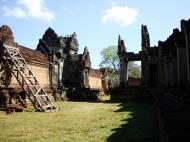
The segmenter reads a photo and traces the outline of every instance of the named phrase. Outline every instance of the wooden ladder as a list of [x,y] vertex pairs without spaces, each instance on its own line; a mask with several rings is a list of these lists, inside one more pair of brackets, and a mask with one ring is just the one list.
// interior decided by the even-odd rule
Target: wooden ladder
[[2,58],[6,66],[13,74],[21,86],[32,103],[36,111],[45,112],[57,111],[57,110],[54,105],[53,105],[51,100],[43,88],[39,83],[27,64],[25,60],[20,53],[18,48],[16,48],[16,47],[3,44],[2,45]]

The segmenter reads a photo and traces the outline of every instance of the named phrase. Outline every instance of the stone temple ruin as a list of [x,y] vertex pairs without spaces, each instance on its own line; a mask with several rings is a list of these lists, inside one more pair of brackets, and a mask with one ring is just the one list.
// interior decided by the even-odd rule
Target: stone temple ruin
[[159,127],[160,141],[169,142],[167,141],[176,142],[181,141],[185,141],[189,139],[189,135],[190,125],[189,126],[190,114],[189,116],[190,109],[189,105],[190,101],[190,40],[190,20],[181,20],[181,29],[174,29],[172,34],[164,41],[159,41],[157,46],[151,47],[150,42],[148,30],[146,26],[142,24],[141,38],[142,36],[141,48],[142,46],[140,53],[127,52],[127,50],[124,42],[119,35],[118,42],[118,54],[120,61],[121,72],[120,73],[120,85],[126,94],[130,91],[130,87],[128,84],[128,62],[133,61],[141,61],[141,86],[136,89],[140,89],[140,94],[148,94],[153,96],[158,111],[159,123]]
[[[92,98],[99,99],[98,95],[108,90],[108,74],[106,69],[95,70],[91,68],[90,54],[86,46],[84,49],[84,53],[78,55],[78,50],[79,46],[76,34],[75,32],[70,36],[58,36],[53,29],[48,28],[38,43],[36,50],[24,47],[15,42],[13,34],[11,30],[8,26],[4,25],[0,27],[0,108],[4,107],[9,110],[23,110],[23,106],[26,107],[32,104],[37,111],[55,111],[58,109],[53,105],[52,100],[64,100],[68,97],[73,99],[78,98]],[[119,35],[118,42],[118,54],[120,61],[120,86],[114,90],[115,95],[130,95],[131,88],[130,87],[128,77],[128,62],[133,61],[141,61],[141,82],[140,86],[133,88],[137,90],[139,96],[147,96],[154,100],[157,112],[159,127],[159,141],[164,142],[186,141],[189,137],[190,127],[190,114],[189,116],[190,109],[189,105],[190,101],[190,20],[181,20],[181,29],[174,29],[172,34],[164,41],[159,41],[157,46],[151,47],[150,42],[149,33],[146,25],[142,25],[141,34],[141,51],[138,53],[128,52],[124,42]]]
[[142,24],[142,29],[141,33],[142,39],[141,45],[142,49],[139,53],[127,52],[127,50],[123,39],[122,41],[119,35],[118,44],[118,55],[120,59],[121,72],[120,73],[120,80],[121,84],[126,85],[128,84],[128,75],[127,66],[128,62],[133,61],[141,61],[141,66],[142,78],[141,85],[143,86],[154,87],[158,86],[172,89],[178,91],[182,90],[185,91],[189,91],[190,75],[190,45],[189,41],[190,27],[190,21],[181,20],[181,31],[178,29],[174,29],[172,34],[168,38],[166,41],[159,41],[157,46],[151,47],[150,42],[148,30],[146,26]]
[[[75,97],[79,95],[87,98],[92,96],[97,97],[98,94],[107,90],[107,72],[105,69],[97,70],[91,68],[90,54],[86,46],[84,50],[83,54],[77,54],[79,46],[77,38],[76,33],[74,33],[70,36],[61,37],[56,34],[53,29],[49,28],[46,30],[43,36],[39,41],[36,50],[33,50],[22,46],[15,42],[13,34],[11,30],[8,26],[4,25],[0,27],[0,40],[1,46],[0,69],[0,106],[4,107],[12,102],[18,102],[27,106],[29,101],[28,102],[28,97],[38,111],[42,111],[45,106],[49,108],[53,107],[51,101],[48,104],[48,100],[66,100],[66,94]],[[43,89],[38,87],[39,85],[43,85]],[[43,107],[42,102],[47,103]]]

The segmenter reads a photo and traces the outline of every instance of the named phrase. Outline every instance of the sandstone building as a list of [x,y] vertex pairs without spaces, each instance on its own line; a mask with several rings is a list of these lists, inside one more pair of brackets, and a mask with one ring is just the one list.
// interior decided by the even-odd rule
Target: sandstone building
[[[61,37],[57,35],[53,29],[49,28],[47,29],[42,37],[39,42],[35,51],[29,48],[22,46],[14,41],[14,37],[11,30],[8,26],[4,25],[0,27],[0,39],[1,45],[5,44],[13,46],[19,49],[20,52],[26,61],[29,65],[33,73],[49,95],[54,99],[59,100],[64,99],[67,88],[81,88],[91,90],[105,91],[106,87],[106,80],[107,74],[105,71],[95,70],[91,68],[91,64],[89,51],[88,51],[87,47],[84,48],[84,52],[82,54],[78,54],[78,50],[79,46],[77,38],[76,33],[74,33],[70,36]],[[7,94],[11,91],[17,93],[22,93],[22,88],[17,81],[17,80],[12,74],[10,70],[7,70],[1,59],[0,66],[0,86],[1,94]],[[1,96],[0,98],[1,102],[2,100]]]
[[181,29],[174,29],[172,34],[164,41],[159,41],[158,46],[150,47],[150,40],[148,30],[146,26],[142,24],[141,35],[142,39],[141,44],[141,50],[139,53],[127,52],[127,49],[125,45],[124,40],[121,40],[120,35],[118,41],[118,55],[120,59],[121,72],[120,73],[120,83],[124,85],[128,85],[128,73],[127,66],[128,62],[133,61],[141,61],[141,71],[142,75],[141,84],[142,86],[153,87],[161,87],[168,88],[179,91],[181,90],[185,91],[189,91],[190,75],[190,42],[189,44],[190,38],[190,21],[181,20]]
[[180,29],[174,29],[172,34],[164,41],[159,41],[157,46],[151,47],[150,42],[148,30],[146,26],[142,25],[141,37],[142,37],[141,45],[142,47],[140,53],[127,52],[127,50],[123,40],[122,41],[119,35],[118,46],[118,55],[120,59],[121,72],[120,73],[120,81],[121,87],[117,90],[120,94],[124,94],[125,97],[129,95],[134,91],[129,82],[128,81],[128,62],[133,61],[141,61],[141,86],[134,89],[140,97],[144,96],[147,100],[149,96],[154,102],[156,109],[158,120],[158,141],[163,142],[174,142],[185,141],[189,139],[189,131],[190,127],[189,122],[190,118],[189,116],[190,106],[189,108],[190,98],[189,96],[190,92],[190,20],[181,20],[181,25]]

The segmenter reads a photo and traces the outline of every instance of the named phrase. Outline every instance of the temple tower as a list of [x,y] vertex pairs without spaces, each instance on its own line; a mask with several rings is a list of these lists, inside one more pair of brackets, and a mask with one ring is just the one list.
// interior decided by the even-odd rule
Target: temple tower
[[150,47],[150,42],[149,33],[147,27],[148,26],[142,25],[141,28],[141,40],[142,56],[141,67],[142,75],[141,73],[142,79],[142,84],[146,86],[148,82],[149,65],[148,62],[148,50]]
[[124,85],[124,86],[128,84],[127,80],[128,82],[128,60],[125,55],[126,55],[127,51],[126,52],[126,47],[123,39],[122,41],[120,36],[119,34],[118,41],[118,53],[117,53],[119,57],[120,61],[120,85]]

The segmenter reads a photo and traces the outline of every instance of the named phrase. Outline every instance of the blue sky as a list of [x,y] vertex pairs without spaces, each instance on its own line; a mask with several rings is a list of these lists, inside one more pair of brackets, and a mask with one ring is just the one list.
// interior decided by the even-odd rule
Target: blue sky
[[141,24],[147,25],[150,35],[151,45],[157,45],[158,40],[165,40],[172,32],[173,28],[180,28],[180,19],[190,19],[190,7],[189,9],[190,1],[188,0],[145,0],[142,1],[138,0],[0,0],[0,25],[6,24],[10,26],[14,34],[15,41],[22,45],[35,49],[39,40],[45,31],[49,26],[53,28],[58,35],[69,35],[76,31],[79,43],[79,53],[82,53],[85,46],[87,46],[90,53],[92,65],[93,68],[98,68],[101,61],[100,53],[102,49],[111,45],[117,45],[117,40],[119,33],[124,40],[128,51],[132,51],[136,52],[140,49],[141,41]]

